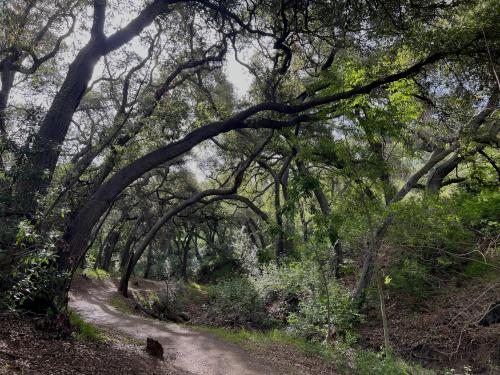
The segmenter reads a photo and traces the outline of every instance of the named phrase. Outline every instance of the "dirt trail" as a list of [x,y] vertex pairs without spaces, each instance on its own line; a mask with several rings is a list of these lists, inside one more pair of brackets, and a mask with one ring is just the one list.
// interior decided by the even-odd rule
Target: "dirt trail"
[[80,288],[70,293],[70,306],[77,311],[86,320],[95,324],[138,339],[145,341],[147,337],[153,337],[163,344],[165,355],[165,359],[177,368],[192,374],[209,375],[264,375],[285,374],[285,372],[278,370],[270,363],[262,363],[261,359],[253,358],[250,353],[235,345],[223,341],[211,335],[193,331],[173,323],[168,323],[133,315],[124,314],[110,305],[109,301],[116,293],[115,286],[111,280],[105,280],[97,286],[86,290]]

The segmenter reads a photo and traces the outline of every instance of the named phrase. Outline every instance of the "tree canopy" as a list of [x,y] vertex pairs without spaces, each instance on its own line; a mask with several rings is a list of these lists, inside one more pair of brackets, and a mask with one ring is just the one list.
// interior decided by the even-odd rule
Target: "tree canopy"
[[[328,303],[327,339],[333,335],[335,324],[346,327],[330,306],[345,298],[353,313],[365,305],[370,286],[381,275],[387,277],[398,264],[414,276],[430,259],[445,267],[476,261],[498,262],[499,165],[499,14],[496,0],[337,0],[244,0],[130,0],[10,1],[0,3],[0,218],[0,272],[2,304],[9,307],[44,300],[45,312],[65,312],[71,279],[79,267],[97,267],[120,272],[120,290],[127,296],[130,274],[141,271],[145,277],[192,279],[214,282],[230,274],[274,273],[300,263],[319,284],[320,303]],[[403,271],[391,278],[404,287]],[[244,76],[231,72],[227,65],[238,66]],[[249,90],[242,93],[243,79],[249,80]],[[305,318],[295,311],[296,325]]]

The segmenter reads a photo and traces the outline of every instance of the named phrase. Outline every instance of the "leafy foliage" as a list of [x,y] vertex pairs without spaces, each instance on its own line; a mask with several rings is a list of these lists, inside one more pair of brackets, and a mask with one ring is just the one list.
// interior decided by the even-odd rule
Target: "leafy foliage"
[[208,316],[217,324],[232,326],[261,325],[266,323],[265,310],[263,301],[257,292],[249,279],[241,277],[222,281],[212,286],[209,290]]

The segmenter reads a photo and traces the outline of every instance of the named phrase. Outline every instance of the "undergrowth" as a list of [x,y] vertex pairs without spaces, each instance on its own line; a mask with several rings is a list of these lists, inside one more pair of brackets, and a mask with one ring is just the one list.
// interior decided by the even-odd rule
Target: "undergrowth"
[[95,342],[101,342],[105,341],[105,337],[104,333],[95,326],[89,323],[85,322],[81,316],[77,313],[72,310],[69,314],[70,323],[72,327],[76,328],[75,338],[80,341]]
[[265,331],[259,331],[243,329],[231,329],[209,326],[190,326],[190,328],[203,332],[209,333],[222,339],[236,344],[250,350],[275,344],[292,347],[304,355],[317,357],[327,362],[333,362],[339,374],[349,375],[353,374],[360,375],[435,375],[435,371],[424,369],[418,365],[406,362],[400,358],[395,356],[386,357],[381,353],[375,353],[351,348],[341,343],[327,344],[317,341],[311,341],[288,333],[282,330],[276,329]]
[[90,278],[91,279],[95,279],[99,280],[108,279],[110,276],[109,272],[106,271],[102,269],[96,268],[98,269],[89,268],[87,268],[82,271],[82,274]]

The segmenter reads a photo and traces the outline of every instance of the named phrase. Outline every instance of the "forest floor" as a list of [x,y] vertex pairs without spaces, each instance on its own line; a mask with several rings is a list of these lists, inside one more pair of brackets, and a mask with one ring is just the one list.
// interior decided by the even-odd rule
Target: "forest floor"
[[8,314],[0,316],[0,375],[7,375],[21,374],[26,375],[111,375],[117,374],[124,375],[186,375],[187,373],[176,369],[171,364],[152,359],[138,344],[119,335],[106,334],[106,342],[98,342],[84,341],[69,337],[59,337],[50,332],[45,331],[38,328],[37,320],[26,316]]
[[[399,355],[407,360],[418,362],[428,368],[455,368],[459,370],[465,366],[471,368],[474,374],[500,374],[500,323],[482,327],[478,323],[492,305],[500,302],[500,281],[496,278],[478,278],[467,281],[450,281],[442,285],[441,289],[423,299],[416,301],[398,295],[386,300],[391,342]],[[383,333],[380,315],[378,309],[373,309],[366,315],[366,322],[359,330],[363,346],[370,350],[377,350],[383,342]]]
[[[147,336],[156,339],[163,345],[165,361],[161,363],[151,359],[158,367],[164,362],[166,375],[172,369],[178,373],[212,375],[216,375],[305,374],[334,374],[334,370],[318,358],[312,358],[284,345],[248,350],[203,331],[190,329],[182,325],[157,320],[129,312],[125,312],[113,306],[112,300],[118,298],[116,290],[116,283],[109,279],[99,281],[86,279],[79,277],[72,291],[70,298],[70,307],[77,312],[85,320],[108,332],[124,336],[141,343],[144,347]],[[142,290],[157,290],[163,283],[141,280],[140,284]]]

